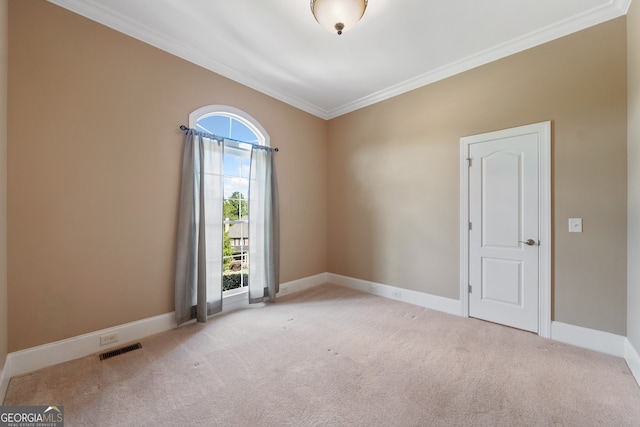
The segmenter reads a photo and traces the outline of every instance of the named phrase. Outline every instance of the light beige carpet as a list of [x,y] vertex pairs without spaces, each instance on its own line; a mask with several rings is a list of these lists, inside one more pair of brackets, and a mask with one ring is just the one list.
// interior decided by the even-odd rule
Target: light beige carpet
[[640,390],[624,360],[540,338],[536,335],[485,322],[449,315],[331,285],[325,285],[279,299],[275,304],[233,312],[215,318],[205,325],[190,325],[142,340],[143,348],[101,362],[95,355],[11,379],[4,405],[56,404],[65,405],[66,426],[553,426],[640,426]]

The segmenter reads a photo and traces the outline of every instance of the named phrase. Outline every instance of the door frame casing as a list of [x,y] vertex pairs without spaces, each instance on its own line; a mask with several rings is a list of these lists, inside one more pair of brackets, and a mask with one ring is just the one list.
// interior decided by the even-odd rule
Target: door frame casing
[[538,123],[460,138],[460,287],[461,315],[469,318],[469,170],[469,149],[472,144],[498,139],[530,134],[538,134],[538,185],[539,233],[539,278],[538,335],[545,338],[551,338],[551,257],[552,251],[551,228],[551,121]]

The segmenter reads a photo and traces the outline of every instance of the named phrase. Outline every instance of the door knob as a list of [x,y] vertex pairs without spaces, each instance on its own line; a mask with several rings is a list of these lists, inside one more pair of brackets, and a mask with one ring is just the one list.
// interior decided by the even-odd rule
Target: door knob
[[523,243],[529,246],[533,246],[537,243],[532,239],[528,239],[527,241],[520,241],[518,242]]

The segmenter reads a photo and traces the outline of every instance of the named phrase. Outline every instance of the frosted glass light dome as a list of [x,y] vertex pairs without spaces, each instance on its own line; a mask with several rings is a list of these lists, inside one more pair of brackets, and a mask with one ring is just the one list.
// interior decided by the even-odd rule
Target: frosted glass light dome
[[311,0],[310,4],[313,15],[319,23],[329,31],[339,34],[352,28],[362,17],[368,4],[368,0]]

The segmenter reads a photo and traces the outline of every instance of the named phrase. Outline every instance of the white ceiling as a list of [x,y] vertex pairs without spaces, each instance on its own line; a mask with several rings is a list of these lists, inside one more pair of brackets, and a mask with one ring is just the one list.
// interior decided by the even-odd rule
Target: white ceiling
[[329,119],[503,57],[625,14],[632,0],[371,0],[363,18],[353,29],[339,36],[322,28],[310,13],[310,0],[48,0],[54,3],[322,118]]

